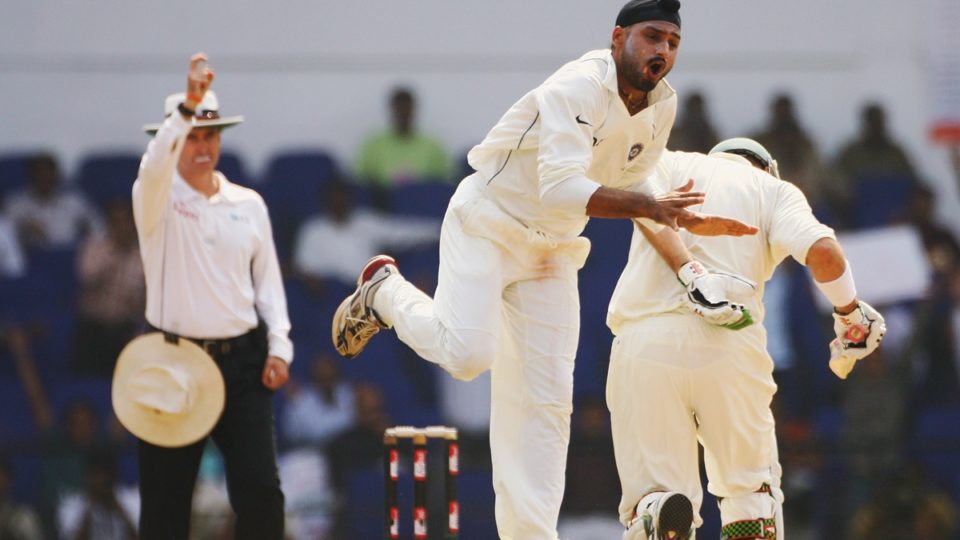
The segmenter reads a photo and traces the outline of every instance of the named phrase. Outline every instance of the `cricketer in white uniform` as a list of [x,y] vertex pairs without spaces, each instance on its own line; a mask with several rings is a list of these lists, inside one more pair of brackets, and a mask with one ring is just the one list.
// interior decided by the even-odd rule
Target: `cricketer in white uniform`
[[[401,277],[393,259],[382,255],[371,260],[360,274],[357,291],[345,300],[334,317],[332,332],[335,346],[343,356],[354,357],[380,328],[394,328],[400,339],[424,358],[439,365],[458,379],[469,380],[492,367],[491,448],[499,537],[516,540],[554,540],[563,489],[572,399],[574,359],[579,335],[579,305],[577,275],[590,249],[589,241],[580,236],[589,217],[650,218],[665,224],[698,227],[690,220],[698,217],[717,225],[706,233],[746,234],[754,229],[723,218],[696,216],[682,208],[702,201],[698,193],[675,193],[655,198],[637,191],[662,155],[675,116],[677,96],[663,77],[671,68],[680,42],[678,0],[632,0],[619,12],[610,50],[594,50],[565,65],[513,105],[467,158],[477,172],[464,180],[450,202],[441,229],[439,279],[434,300]],[[727,322],[741,319],[741,309],[723,302]]]
[[[702,499],[698,469],[698,437],[704,446],[709,491],[719,498],[724,539],[782,538],[780,474],[770,402],[775,391],[772,360],[766,350],[766,333],[761,323],[736,332],[708,324],[684,309],[683,288],[663,286],[675,279],[669,264],[683,263],[658,250],[657,235],[635,228],[628,261],[612,297],[607,323],[615,335],[607,381],[607,400],[611,413],[615,454],[622,485],[620,520],[628,529],[623,538],[640,539],[667,537],[654,530],[644,516],[655,517],[663,502],[679,494],[692,500],[695,515]],[[847,365],[830,364],[840,377],[846,377],[856,360],[875,350],[885,330],[882,317],[866,303],[857,301],[852,275],[832,230],[817,221],[800,189],[760,169],[776,165],[766,149],[750,139],[732,139],[719,144],[712,155],[666,151],[653,182],[661,182],[664,190],[695,178],[695,188],[708,194],[702,211],[721,213],[757,226],[760,234],[743,238],[699,237],[680,232],[692,256],[712,270],[743,276],[761,285],[740,288],[741,299],[730,289],[731,299],[744,302],[758,324],[763,322],[763,283],[771,277],[777,265],[788,255],[811,268],[816,284],[841,314],[835,315],[838,337],[831,346],[837,356],[849,356]],[[674,538],[688,538],[692,531],[680,531]],[[695,527],[702,523],[698,514],[694,516]]]

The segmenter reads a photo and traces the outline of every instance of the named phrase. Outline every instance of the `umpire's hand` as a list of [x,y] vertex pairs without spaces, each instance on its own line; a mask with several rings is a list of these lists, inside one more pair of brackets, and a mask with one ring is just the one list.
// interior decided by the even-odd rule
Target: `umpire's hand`
[[273,356],[269,356],[266,361],[262,375],[262,382],[269,390],[277,390],[287,382],[289,378],[288,363],[281,358]]

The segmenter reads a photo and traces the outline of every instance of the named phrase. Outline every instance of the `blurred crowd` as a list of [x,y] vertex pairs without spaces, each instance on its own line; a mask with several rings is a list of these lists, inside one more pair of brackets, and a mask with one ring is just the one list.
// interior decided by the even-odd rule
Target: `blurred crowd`
[[[723,133],[711,121],[707,96],[687,93],[669,143],[670,149],[706,152],[723,137],[747,135],[764,144],[779,162],[781,177],[800,186],[820,219],[842,233],[906,224],[919,234],[929,262],[931,286],[921,298],[881,307],[891,329],[882,349],[841,382],[826,369],[831,318],[817,311],[807,274],[797,263],[784,264],[766,290],[768,332],[779,390],[775,403],[790,538],[958,539],[957,512],[960,499],[960,249],[955,233],[935,220],[936,184],[921,177],[887,125],[887,111],[878,103],[864,103],[854,137],[837,149],[822,149],[809,134],[790,94],[773,96],[767,118],[755,133]],[[465,538],[495,537],[483,400],[471,412],[456,408],[449,381],[390,336],[372,343],[359,359],[347,362],[335,356],[326,330],[336,305],[354,286],[357,271],[373,253],[395,253],[406,275],[429,293],[435,287],[440,220],[457,181],[470,170],[440,142],[416,129],[416,94],[399,87],[388,96],[389,124],[366,140],[352,161],[318,150],[277,153],[259,176],[248,174],[241,156],[226,151],[219,167],[232,181],[255,188],[268,202],[284,273],[296,352],[291,383],[276,395],[280,466],[292,538],[373,538],[381,536],[382,434],[387,425],[452,423],[462,428],[461,520]],[[140,157],[133,154],[88,155],[74,174],[64,174],[54,154],[39,153],[0,155],[0,409],[0,538],[135,539],[138,507],[134,445],[110,412],[110,382],[114,362],[125,344],[144,329],[145,289],[129,194]],[[584,522],[615,523],[619,492],[603,392],[610,335],[604,324],[606,303],[626,256],[629,230],[594,219],[586,230],[595,247],[582,279],[583,327],[576,371],[575,408],[561,534],[575,539]],[[228,538],[232,528],[219,455],[212,446],[204,457],[194,502],[196,538]],[[707,497],[704,538],[717,537],[716,510]],[[960,153],[954,151],[957,179],[960,183]]]

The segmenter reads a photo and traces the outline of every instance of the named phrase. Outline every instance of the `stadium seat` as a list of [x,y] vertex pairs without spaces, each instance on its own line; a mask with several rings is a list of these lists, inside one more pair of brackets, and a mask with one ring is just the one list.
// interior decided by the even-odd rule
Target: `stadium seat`
[[75,184],[89,200],[104,209],[111,200],[118,199],[130,200],[132,186],[137,177],[141,158],[140,152],[130,152],[116,152],[93,154],[87,156],[82,159],[77,175]]
[[904,216],[907,208],[910,204],[914,191],[914,184],[909,178],[893,175],[872,175],[858,178],[853,182],[853,227],[857,229],[875,227],[887,225]]
[[0,441],[6,446],[26,442],[38,434],[29,401],[26,393],[19,379],[15,378],[1,377],[0,382],[0,410],[7,411],[0,418]]
[[225,175],[230,182],[244,186],[250,187],[252,181],[248,174],[243,162],[239,154],[231,151],[222,151],[218,162],[217,169]]
[[28,181],[28,175],[27,166],[29,158],[35,154],[31,153],[12,153],[0,155],[0,202],[12,193],[18,190],[26,185]]
[[43,308],[72,310],[75,304],[78,287],[77,266],[77,248],[69,247],[65,248],[40,248],[32,250],[27,254],[29,272],[24,279],[25,294],[29,294],[30,303],[26,304],[28,311],[34,308]]
[[441,219],[445,212],[449,201],[455,190],[455,186],[437,181],[425,181],[423,182],[399,185],[390,190],[391,209],[394,214],[399,215],[426,217]]
[[269,160],[263,182],[256,188],[266,201],[270,212],[278,252],[283,259],[289,256],[296,231],[300,224],[309,216],[322,212],[321,198],[327,184],[339,178],[339,170],[331,155],[319,149],[279,153]]
[[948,490],[956,496],[960,496],[960,471],[957,466],[960,455],[960,406],[932,408],[919,413],[916,422],[915,440],[918,447],[917,455],[926,469],[928,477],[934,480],[937,485]]

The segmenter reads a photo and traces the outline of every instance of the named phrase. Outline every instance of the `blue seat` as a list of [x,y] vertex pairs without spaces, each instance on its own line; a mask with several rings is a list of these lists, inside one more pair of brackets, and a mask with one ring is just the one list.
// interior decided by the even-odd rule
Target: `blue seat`
[[448,183],[442,183],[438,181],[425,181],[417,183],[405,184],[394,187],[390,190],[391,209],[394,214],[442,219],[450,199],[456,188]]
[[[346,478],[346,486],[347,538],[380,538],[384,536],[384,480],[382,467],[378,465],[372,465],[367,468],[351,471]],[[401,525],[406,525],[401,531],[405,530],[407,535],[411,535],[412,531],[409,511],[401,516]],[[407,490],[402,492],[407,496],[411,493]],[[400,537],[405,537],[402,531]]]
[[78,287],[77,264],[77,248],[71,247],[64,248],[40,248],[32,250],[28,253],[28,264],[29,272],[25,279],[25,289],[32,296],[28,309],[47,306],[51,308],[72,310],[75,304]]
[[269,160],[263,182],[257,185],[257,189],[267,203],[271,216],[278,252],[282,258],[286,258],[291,252],[294,236],[300,224],[309,216],[319,213],[324,210],[320,202],[328,184],[339,178],[339,169],[331,155],[320,149],[285,152],[275,155]]
[[852,224],[854,228],[867,228],[888,225],[904,216],[913,196],[915,186],[912,179],[897,175],[877,174],[856,178],[853,183],[853,220]]
[[61,419],[67,407],[76,402],[81,401],[92,403],[99,423],[105,424],[107,419],[112,415],[111,394],[112,381],[107,379],[90,377],[77,378],[64,376],[51,380],[50,388],[50,402]]
[[396,259],[406,279],[431,296],[434,294],[437,285],[439,265],[439,245],[432,243],[392,254]]
[[494,495],[491,471],[487,469],[473,468],[470,463],[462,463],[460,473],[457,481],[460,512],[460,536],[463,540],[497,538],[496,524],[494,509]]
[[921,412],[916,419],[915,436],[919,458],[924,465],[930,478],[936,479],[941,486],[960,496],[960,435],[960,406],[934,408]]
[[456,165],[457,170],[455,174],[460,175],[454,179],[458,182],[463,179],[473,174],[475,171],[468,161],[468,154],[470,149],[468,148],[461,154],[457,160]]
[[301,217],[320,210],[318,200],[328,183],[337,179],[339,175],[339,169],[331,155],[319,149],[280,153],[272,157],[268,163],[261,191],[269,204],[282,205],[284,213],[294,213]]
[[3,199],[3,195],[17,191],[25,186],[28,181],[28,161],[35,153],[10,153],[0,155],[0,199]]
[[132,186],[138,175],[141,154],[137,152],[111,152],[107,153],[87,155],[82,161],[77,174],[76,185],[89,199],[101,208],[105,208],[110,201],[117,199],[130,200]]
[[319,290],[312,290],[300,279],[290,278],[285,281],[288,310],[292,326],[290,337],[294,344],[296,360],[292,365],[293,374],[300,377],[307,377],[309,372],[309,364],[313,357],[319,354],[336,356],[328,330],[335,311],[339,304],[353,289],[347,285],[334,281],[324,281]]
[[0,410],[6,411],[0,417],[0,439],[4,446],[27,441],[35,437],[38,433],[28,397],[19,379],[3,377],[0,381]]
[[[626,264],[633,232],[632,222],[624,219],[608,219],[594,218],[589,221],[583,233],[591,242],[591,253],[582,271],[583,275],[592,277],[597,276],[603,281],[610,284],[608,289],[612,292],[615,283]],[[602,301],[609,301],[610,297],[608,294]]]
[[237,153],[229,151],[221,151],[217,168],[220,172],[224,174],[230,182],[244,186],[251,187],[251,180],[242,159]]

